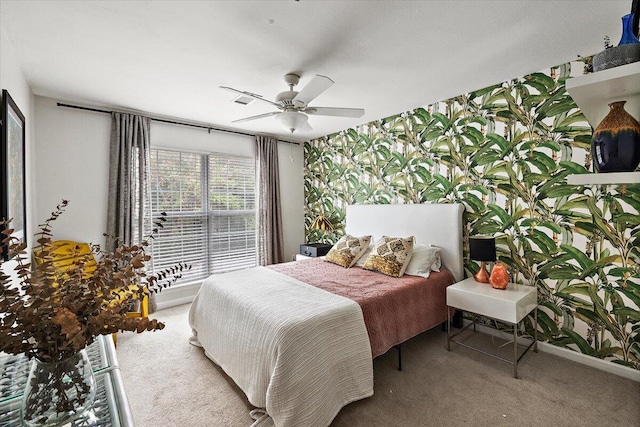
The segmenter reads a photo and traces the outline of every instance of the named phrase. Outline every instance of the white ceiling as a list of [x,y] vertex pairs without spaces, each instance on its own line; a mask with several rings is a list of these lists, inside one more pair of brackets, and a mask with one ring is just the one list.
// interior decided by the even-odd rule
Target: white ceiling
[[[605,34],[616,45],[621,32],[620,17],[630,11],[632,0],[470,1],[124,1],[0,1],[0,24],[11,42],[34,93],[66,101],[140,111],[253,132],[266,133],[292,140],[306,140],[372,121],[565,62],[601,51]],[[312,106],[365,108],[366,114],[359,119],[313,116],[308,120],[314,131],[291,136],[271,117],[235,125],[233,120],[274,110],[267,103],[255,102],[245,107],[230,102],[234,94],[218,88],[221,84],[261,95],[270,100],[287,88],[282,77],[291,71],[302,75],[298,91],[317,73],[331,77],[336,83],[312,102]]]

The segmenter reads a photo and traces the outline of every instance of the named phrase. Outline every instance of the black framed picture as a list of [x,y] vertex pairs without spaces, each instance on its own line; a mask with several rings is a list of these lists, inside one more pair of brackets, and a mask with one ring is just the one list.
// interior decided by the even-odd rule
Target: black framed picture
[[[6,89],[2,89],[2,133],[0,147],[0,219],[11,219],[10,228],[14,229],[12,235],[25,244],[27,240],[26,227],[25,144],[25,120],[24,116]],[[8,260],[7,248],[3,248],[3,259]]]

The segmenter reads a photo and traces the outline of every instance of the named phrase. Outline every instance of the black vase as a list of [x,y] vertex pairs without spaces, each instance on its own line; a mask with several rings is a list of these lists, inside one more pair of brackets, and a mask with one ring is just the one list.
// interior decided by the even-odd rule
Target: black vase
[[640,163],[640,123],[631,116],[624,108],[625,100],[609,104],[610,110],[608,114],[597,127],[594,132],[591,146],[591,150],[595,168],[599,172],[634,172]]

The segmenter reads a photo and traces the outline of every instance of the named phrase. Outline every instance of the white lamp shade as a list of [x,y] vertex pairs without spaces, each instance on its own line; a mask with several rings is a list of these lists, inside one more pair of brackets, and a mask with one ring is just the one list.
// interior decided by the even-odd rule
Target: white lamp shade
[[284,111],[275,117],[278,122],[286,129],[292,132],[298,129],[302,126],[308,122],[308,118],[305,114],[295,111]]

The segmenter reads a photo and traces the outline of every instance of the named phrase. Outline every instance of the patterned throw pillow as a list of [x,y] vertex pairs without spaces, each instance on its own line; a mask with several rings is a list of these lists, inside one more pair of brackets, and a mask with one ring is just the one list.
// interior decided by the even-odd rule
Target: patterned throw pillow
[[375,243],[370,255],[365,262],[363,268],[369,270],[378,271],[386,275],[394,277],[401,277],[403,274],[411,258],[414,244],[414,237],[402,238],[384,236]]
[[354,237],[347,234],[338,240],[325,257],[325,260],[347,268],[353,266],[366,250],[369,246],[371,240],[371,236]]

